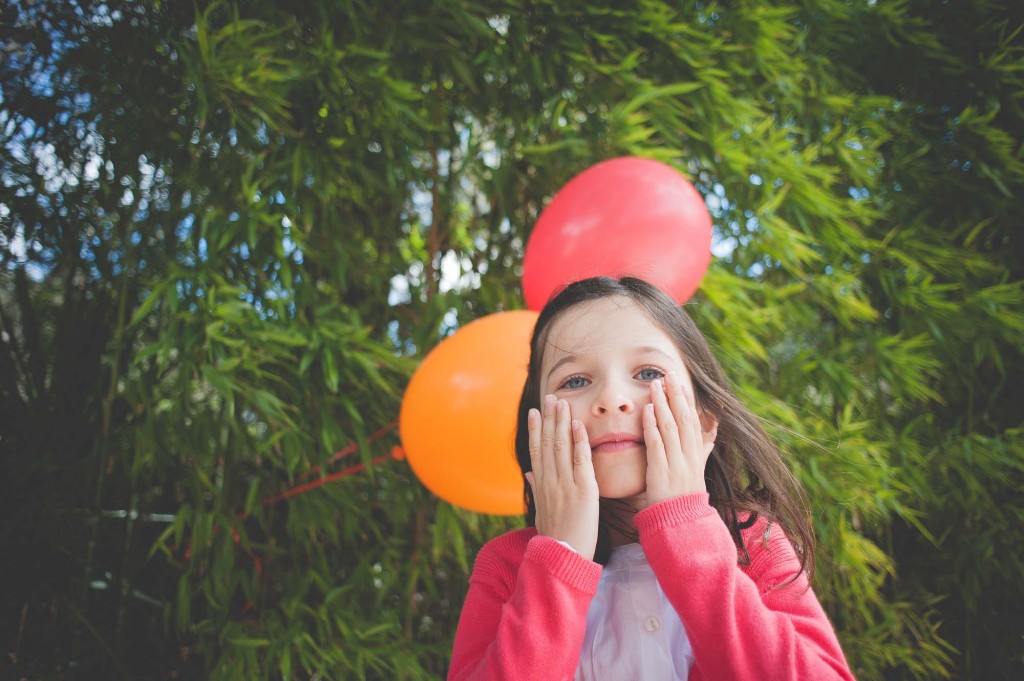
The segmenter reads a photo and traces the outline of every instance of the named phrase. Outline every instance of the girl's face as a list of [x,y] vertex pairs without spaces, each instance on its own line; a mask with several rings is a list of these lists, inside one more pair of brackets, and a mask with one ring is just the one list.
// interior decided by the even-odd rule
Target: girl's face
[[681,381],[691,381],[679,351],[672,340],[628,297],[618,296],[578,305],[565,311],[551,324],[543,352],[540,378],[541,396],[551,394],[568,402],[572,418],[581,421],[588,435],[599,492],[602,497],[622,499],[642,494],[646,487],[646,449],[643,436],[642,409],[651,402],[650,383],[674,370]]

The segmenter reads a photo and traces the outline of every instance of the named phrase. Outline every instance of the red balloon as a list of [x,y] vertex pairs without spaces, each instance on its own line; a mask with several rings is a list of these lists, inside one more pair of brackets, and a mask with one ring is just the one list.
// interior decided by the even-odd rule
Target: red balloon
[[525,299],[531,309],[539,310],[556,291],[565,285],[592,276],[635,276],[653,284],[682,304],[694,294],[710,263],[711,217],[699,192],[675,169],[659,161],[624,156],[594,165],[570,180],[555,196],[542,213],[527,243],[522,276]]
[[514,444],[518,402],[526,377],[529,358],[529,340],[538,315],[534,311],[520,310],[489,315],[462,327],[431,350],[414,373],[403,397],[399,420],[401,440],[408,462],[421,482],[437,496],[457,506],[481,513],[515,515],[524,513],[523,482],[515,457]]

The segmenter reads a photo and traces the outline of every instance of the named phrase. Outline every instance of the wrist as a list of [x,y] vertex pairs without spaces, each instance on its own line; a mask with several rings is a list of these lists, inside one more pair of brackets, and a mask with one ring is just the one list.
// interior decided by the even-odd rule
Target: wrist
[[579,551],[578,551],[569,543],[565,541],[556,539],[557,542],[575,553],[579,554]]

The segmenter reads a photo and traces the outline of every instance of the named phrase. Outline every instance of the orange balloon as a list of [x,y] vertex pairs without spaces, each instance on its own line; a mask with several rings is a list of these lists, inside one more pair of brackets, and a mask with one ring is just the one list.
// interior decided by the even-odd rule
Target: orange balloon
[[538,315],[535,311],[521,310],[493,314],[472,322],[445,339],[429,353],[413,375],[404,395],[399,420],[402,445],[413,471],[424,485],[440,498],[466,509],[487,514],[516,515],[524,512],[522,477],[515,458],[514,443],[518,402],[527,373],[530,337]]

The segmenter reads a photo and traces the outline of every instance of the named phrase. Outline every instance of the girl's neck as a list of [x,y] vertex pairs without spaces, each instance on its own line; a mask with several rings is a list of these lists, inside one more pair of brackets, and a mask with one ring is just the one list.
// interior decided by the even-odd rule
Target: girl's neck
[[610,547],[614,549],[621,546],[637,542],[637,536],[634,534],[627,534],[619,531],[613,527],[609,527],[609,537]]
[[646,497],[642,494],[625,499],[605,500],[604,511],[607,520],[606,525],[610,547],[614,548],[624,545],[638,542],[638,535],[633,520],[636,513],[646,507]]

